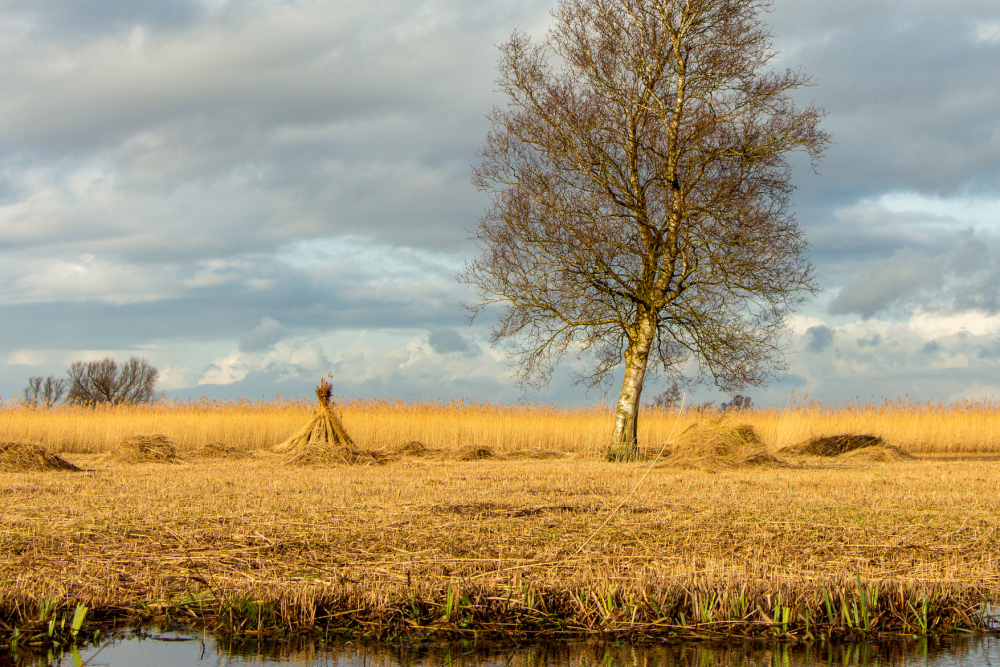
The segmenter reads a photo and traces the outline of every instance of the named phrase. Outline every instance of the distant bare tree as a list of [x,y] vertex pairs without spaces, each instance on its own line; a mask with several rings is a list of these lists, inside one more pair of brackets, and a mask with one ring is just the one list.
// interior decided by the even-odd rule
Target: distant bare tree
[[129,404],[151,402],[154,398],[155,387],[159,374],[158,370],[143,359],[132,357],[129,361],[120,365],[109,357],[99,361],[73,363],[68,371],[70,385],[67,401],[71,403],[93,406],[100,404]]
[[44,378],[37,376],[29,377],[28,385],[24,390],[22,400],[24,404],[34,407],[42,406],[51,407],[57,404],[66,392],[67,380],[50,376]]
[[775,57],[770,32],[759,16],[768,0],[562,0],[554,13],[554,26],[540,45],[518,32],[501,49],[499,87],[507,98],[507,108],[496,108],[473,182],[492,199],[474,234],[482,254],[467,264],[460,277],[479,289],[480,301],[469,309],[473,317],[494,305],[501,307],[491,341],[504,344],[515,363],[521,384],[544,386],[563,355],[590,352],[594,363],[577,378],[593,386],[609,383],[612,371],[622,367],[623,378],[608,454],[612,460],[637,456],[637,410],[647,370],[694,381],[712,380],[723,392],[760,384],[783,365],[787,316],[814,287],[804,239],[792,213],[789,153],[802,150],[817,164],[829,139],[818,126],[824,112],[814,107],[798,108],[790,94],[809,82],[802,72],[770,70],[768,63]]
[[735,394],[730,401],[722,403],[719,408],[723,411],[734,411],[747,410],[753,408],[753,402],[751,398],[739,394]]
[[671,385],[653,399],[653,405],[657,407],[668,408],[673,408],[679,404],[683,397],[683,392],[681,384],[675,379]]

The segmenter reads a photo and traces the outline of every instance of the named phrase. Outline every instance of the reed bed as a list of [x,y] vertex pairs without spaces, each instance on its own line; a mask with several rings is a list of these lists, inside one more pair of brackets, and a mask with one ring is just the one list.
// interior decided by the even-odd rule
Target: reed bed
[[1000,461],[924,460],[705,471],[574,458],[546,460],[405,460],[387,466],[304,468],[279,466],[277,454],[236,461],[127,465],[96,455],[68,456],[87,472],[0,474],[0,633],[39,637],[85,608],[89,619],[188,621],[242,636],[286,636],[293,633],[356,634],[388,639],[420,632],[457,637],[765,637],[789,639],[849,638],[984,629],[995,623],[990,605],[1000,592]]
[[[640,445],[653,449],[696,422],[751,425],[769,450],[774,451],[810,438],[847,433],[879,435],[887,443],[915,454],[1000,454],[1000,403],[991,400],[954,403],[861,402],[844,405],[799,402],[783,408],[765,408],[723,413],[713,410],[688,409],[683,412],[652,407],[644,407],[640,420]],[[348,432],[361,448],[394,450],[414,440],[431,449],[448,451],[487,448],[499,454],[515,451],[546,450],[602,458],[612,427],[612,412],[607,406],[563,407],[540,404],[496,404],[492,403],[339,399],[336,407]],[[37,443],[56,453],[103,453],[116,442],[135,435],[164,434],[184,452],[219,443],[244,451],[268,449],[288,438],[312,418],[315,410],[314,399],[228,402],[208,400],[93,409],[65,406],[49,410],[0,405],[0,439]]]

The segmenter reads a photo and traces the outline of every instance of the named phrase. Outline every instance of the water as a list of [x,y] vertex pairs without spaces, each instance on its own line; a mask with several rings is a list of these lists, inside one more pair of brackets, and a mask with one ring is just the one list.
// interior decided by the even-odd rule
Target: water
[[343,641],[325,647],[303,642],[231,642],[189,631],[150,631],[125,633],[99,650],[93,648],[57,655],[5,655],[0,649],[0,667],[83,667],[182,667],[187,665],[204,667],[281,665],[311,667],[613,667],[719,667],[866,666],[1000,667],[1000,637],[955,637],[847,644],[786,645],[770,643],[684,643],[639,645],[590,643],[540,644],[518,647],[494,645],[402,645],[371,644]]

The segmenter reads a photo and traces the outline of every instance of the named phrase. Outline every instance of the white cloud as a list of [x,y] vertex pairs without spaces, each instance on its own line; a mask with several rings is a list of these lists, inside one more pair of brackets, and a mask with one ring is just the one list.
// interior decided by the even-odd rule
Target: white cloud
[[189,387],[195,383],[195,374],[187,367],[171,365],[166,365],[159,369],[159,376],[157,384],[157,390],[169,391],[170,390]]
[[1000,332],[1000,315],[991,315],[980,312],[972,311],[954,314],[943,314],[931,312],[918,308],[909,319],[908,325],[911,329],[927,339],[932,339],[966,333],[976,336],[985,336]]
[[861,206],[874,206],[892,213],[908,216],[910,220],[939,225],[1000,229],[1000,198],[976,197],[948,197],[932,196],[916,192],[889,192],[872,199],[861,202]]
[[116,263],[99,259],[91,255],[84,255],[74,260],[51,259],[28,262],[21,261],[5,267],[9,286],[0,288],[0,304],[17,304],[72,300],[92,300],[121,305],[152,301],[177,296],[173,283],[159,268]]
[[975,39],[980,42],[995,43],[1000,42],[1000,22],[996,21],[981,21],[976,24],[974,31]]
[[241,381],[253,372],[263,372],[275,374],[279,381],[295,378],[321,375],[329,371],[331,363],[326,357],[321,343],[315,339],[295,342],[278,342],[261,352],[245,352],[237,349],[213,362],[198,381],[198,385],[213,384],[226,385]]
[[46,357],[45,353],[37,350],[24,349],[17,350],[9,354],[6,360],[7,365],[24,365],[35,366],[44,363]]

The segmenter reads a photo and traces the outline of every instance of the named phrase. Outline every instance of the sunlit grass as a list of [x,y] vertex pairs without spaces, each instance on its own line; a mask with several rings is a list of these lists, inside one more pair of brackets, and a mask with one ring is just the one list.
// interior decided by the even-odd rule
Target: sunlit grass
[[[782,408],[765,408],[734,412],[690,409],[681,411],[644,407],[640,419],[639,444],[653,448],[696,422],[711,420],[752,424],[769,448],[776,449],[810,437],[843,433],[871,433],[914,453],[1000,453],[1000,404],[995,401],[968,401],[952,404],[895,402],[834,404],[802,403]],[[182,449],[220,442],[246,450],[268,448],[284,440],[310,418],[316,405],[313,401],[276,399],[272,401],[225,401],[207,400],[92,409],[68,406],[37,409],[7,406],[0,408],[0,439],[33,442],[62,453],[95,453],[105,451],[112,443],[131,435],[164,433]],[[391,448],[415,440],[440,450],[482,445],[498,452],[533,449],[548,449],[598,457],[603,454],[612,429],[612,410],[608,406],[564,407],[534,403],[506,404],[362,399],[339,404],[345,426],[358,443],[368,448]]]

